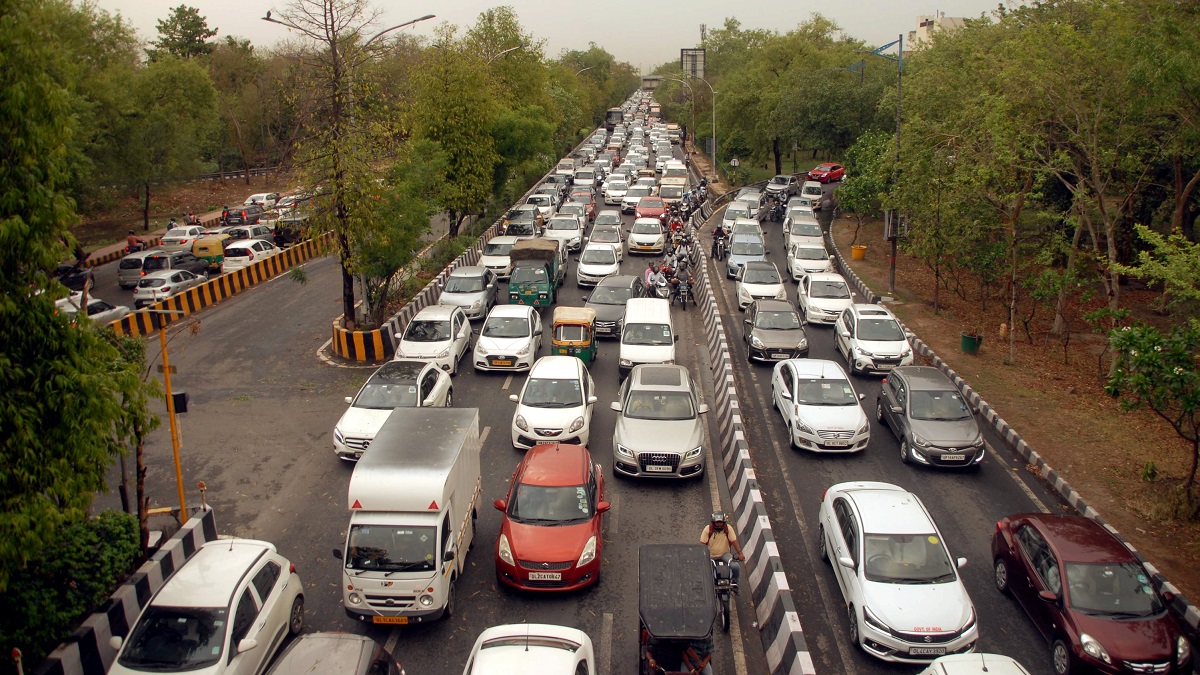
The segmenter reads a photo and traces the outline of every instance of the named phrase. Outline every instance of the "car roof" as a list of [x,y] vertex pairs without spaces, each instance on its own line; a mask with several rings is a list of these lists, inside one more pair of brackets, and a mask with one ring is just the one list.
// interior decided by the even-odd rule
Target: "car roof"
[[1068,516],[1034,513],[1021,516],[1037,524],[1040,531],[1047,535],[1047,540],[1064,562],[1137,562],[1136,557],[1114,536],[1098,523],[1083,516]]
[[996,654],[977,653],[952,655],[941,657],[931,664],[935,668],[934,672],[944,675],[974,675],[987,673],[991,675],[1029,675],[1028,671],[1018,662],[1010,657]]
[[150,604],[158,606],[187,607],[215,607],[228,606],[240,582],[250,568],[265,554],[274,550],[274,546],[266,542],[247,539],[214,540],[201,547],[161,588]]
[[894,315],[887,308],[877,304],[867,303],[853,303],[850,308],[854,314],[860,317],[883,318],[895,319]]
[[830,379],[849,380],[848,376],[838,363],[831,360],[801,358],[799,359],[789,359],[783,363],[791,364],[798,377],[812,379]]
[[778,312],[796,312],[795,308],[788,301],[773,299],[762,299],[754,301],[759,311]]
[[845,278],[840,274],[829,272],[822,272],[820,273],[812,273],[807,275],[807,278],[812,281],[846,282]]
[[429,305],[419,311],[413,318],[413,320],[449,320],[454,312],[459,309],[457,306],[445,305]]
[[754,233],[739,233],[732,236],[730,244],[743,241],[753,241],[759,243],[765,243],[762,237]]
[[385,380],[391,382],[415,382],[422,371],[429,366],[429,362],[416,359],[401,359],[385,363],[371,375],[370,380]]
[[484,276],[488,270],[486,267],[480,266],[463,266],[452,270],[449,276],[456,277],[471,277]]
[[225,249],[248,246],[264,240],[254,239],[241,239],[229,242],[225,244]]
[[630,287],[640,279],[632,275],[613,275],[605,278],[598,283],[596,287],[605,286],[613,286],[623,288]]
[[520,478],[522,484],[549,486],[565,486],[580,485],[584,483],[588,461],[588,453],[584,446],[571,444],[547,443],[536,445],[525,453],[525,466]]
[[582,363],[578,357],[563,355],[547,355],[539,358],[534,364],[529,373],[529,379],[540,378],[575,378],[582,377],[581,367]]
[[490,238],[487,243],[492,244],[514,244],[519,239],[515,236],[503,235]]
[[616,250],[616,244],[607,242],[590,242],[582,249],[585,251],[589,249],[607,249],[612,250],[615,254]]
[[745,263],[745,268],[760,268],[765,270],[769,269],[778,271],[773,263],[766,261],[755,260]]
[[899,374],[911,391],[959,391],[950,379],[938,369],[930,366],[903,366],[894,369],[892,374]]
[[529,305],[498,304],[493,307],[488,316],[509,317],[529,318],[535,311],[533,307]]
[[850,484],[840,488],[841,492],[856,505],[864,534],[928,534],[936,531],[934,524],[920,502],[915,495],[902,488],[884,483],[866,483],[858,485]]
[[686,367],[679,365],[657,364],[639,364],[632,369],[630,375],[630,389],[652,389],[662,391],[669,391],[674,390],[690,392],[689,382],[690,375]]
[[377,644],[373,639],[367,636],[340,632],[318,632],[297,636],[277,660],[269,672],[272,675],[309,675],[331,672],[360,673],[360,669],[375,651]]
[[164,269],[162,270],[156,270],[148,272],[141,276],[141,280],[153,279],[158,278],[166,279],[180,271],[185,271],[178,269]]

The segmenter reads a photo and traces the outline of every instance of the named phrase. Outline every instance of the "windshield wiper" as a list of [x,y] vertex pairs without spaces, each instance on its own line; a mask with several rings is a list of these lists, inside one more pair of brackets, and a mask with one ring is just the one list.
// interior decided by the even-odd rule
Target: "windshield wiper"
[[932,583],[932,579],[921,577],[890,577],[886,579],[890,582],[900,584],[908,584],[910,585]]
[[1108,611],[1102,610],[1097,613],[1110,617],[1120,619],[1129,619],[1142,618],[1153,615],[1153,612],[1144,613],[1146,612],[1120,611]]
[[541,518],[525,518],[516,516],[512,516],[513,519],[522,524],[539,524],[552,523],[557,524],[563,522],[555,519]]

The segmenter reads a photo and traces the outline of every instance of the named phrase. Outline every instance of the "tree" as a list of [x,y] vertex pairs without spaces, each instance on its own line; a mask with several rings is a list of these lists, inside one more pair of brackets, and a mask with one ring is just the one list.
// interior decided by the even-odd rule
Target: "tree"
[[1126,411],[1148,409],[1169,425],[1179,437],[1190,445],[1190,466],[1183,487],[1187,516],[1193,518],[1200,514],[1200,510],[1194,490],[1200,454],[1200,365],[1195,357],[1200,347],[1200,323],[1193,319],[1186,324],[1175,327],[1166,335],[1150,326],[1126,327],[1110,332],[1110,342],[1116,354],[1116,365],[1106,385],[1106,391],[1120,402],[1122,409]]
[[1138,224],[1135,228],[1138,238],[1148,245],[1150,249],[1139,252],[1136,266],[1118,265],[1120,273],[1156,282],[1162,285],[1165,300],[1167,305],[1174,305],[1193,310],[1200,306],[1200,244],[1193,243],[1181,234],[1163,235]]
[[159,39],[151,43],[156,47],[146,51],[152,62],[168,55],[183,59],[206,56],[212,53],[214,46],[208,41],[217,35],[217,30],[208,27],[206,18],[199,14],[199,9],[181,4],[173,9],[167,19],[157,21]]
[[[882,202],[891,182],[894,154],[893,135],[879,131],[861,134],[847,152],[844,164],[849,177],[837,188],[838,209],[855,214],[860,229],[865,219],[879,217]],[[856,228],[855,242],[859,233]]]

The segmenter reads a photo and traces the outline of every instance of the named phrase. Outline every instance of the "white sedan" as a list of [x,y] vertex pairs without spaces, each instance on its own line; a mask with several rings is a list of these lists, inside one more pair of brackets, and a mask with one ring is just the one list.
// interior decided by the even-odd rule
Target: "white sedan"
[[793,280],[799,282],[807,275],[815,273],[834,273],[833,259],[823,246],[814,245],[798,242],[788,249],[787,259],[789,271]]
[[509,399],[517,404],[511,427],[511,442],[515,448],[528,449],[539,443],[563,443],[587,445],[590,437],[590,423],[596,398],[594,383],[582,360],[574,356],[552,355],[542,357],[535,362],[519,395],[510,395]]
[[469,321],[462,307],[443,305],[432,305],[421,310],[413,318],[403,332],[395,335],[399,341],[395,355],[395,359],[410,358],[428,359],[436,362],[438,366],[452,375],[456,374],[459,360],[469,350],[471,335]]
[[272,242],[259,239],[246,239],[232,242],[225,247],[225,256],[223,266],[224,272],[232,272],[249,266],[279,253],[280,249]]
[[836,322],[846,308],[853,304],[853,298],[848,283],[841,275],[830,273],[813,273],[799,280],[797,305],[805,322],[832,324]]
[[205,235],[205,228],[198,226],[183,226],[170,229],[161,237],[158,247],[165,251],[171,252],[178,251],[191,251],[195,240]]
[[953,559],[939,530],[917,496],[897,486],[879,482],[852,482],[832,485],[824,494],[819,512],[818,545],[823,560],[830,561],[847,608],[850,640],[869,654],[885,661],[926,664],[941,656],[973,651],[979,636],[976,611],[957,571],[966,563],[966,558]]
[[579,629],[553,625],[526,623],[491,627],[483,631],[476,641],[466,664],[464,675],[509,675],[515,673],[537,673],[541,675],[575,675],[596,673],[594,650],[589,636]]
[[787,296],[782,277],[773,263],[762,261],[749,261],[737,272],[736,294],[739,310],[744,310],[756,300],[764,299],[787,300]]
[[[122,318],[130,313],[130,309],[126,306],[116,305],[95,297],[90,297],[87,304],[86,316],[97,324],[107,324]],[[61,299],[56,302],[57,311],[62,313],[73,319],[78,315],[83,294],[73,293],[70,297]]]
[[526,305],[495,305],[484,322],[474,348],[472,362],[476,371],[500,370],[519,371],[529,370],[536,358],[540,339],[543,331],[540,316],[536,308]]
[[168,269],[149,272],[142,277],[134,291],[135,308],[140,309],[149,305],[166,300],[191,288],[199,286],[209,280],[206,275],[196,275],[186,270]]
[[373,373],[354,397],[345,397],[350,406],[337,423],[333,431],[334,452],[342,459],[358,460],[393,410],[399,407],[451,407],[453,402],[451,377],[431,361],[415,359],[399,359],[384,364]]
[[856,392],[842,367],[833,361],[816,359],[789,359],[775,364],[771,380],[773,403],[782,416],[792,447],[818,452],[858,452],[866,449],[870,435],[870,424],[860,402],[864,396]]

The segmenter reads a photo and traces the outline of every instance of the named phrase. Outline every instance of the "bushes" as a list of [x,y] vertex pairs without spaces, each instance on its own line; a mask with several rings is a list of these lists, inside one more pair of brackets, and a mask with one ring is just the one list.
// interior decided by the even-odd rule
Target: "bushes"
[[[137,560],[139,552],[139,532],[136,516],[118,511],[103,511],[99,517],[65,526],[60,543],[47,547],[43,559],[31,561],[24,570],[13,575],[0,601],[9,610],[0,617],[0,648],[5,652],[16,646],[23,651],[27,671],[38,664],[60,642],[67,638],[82,619],[104,601],[114,591]],[[11,672],[12,666],[7,664],[1,671]]]

